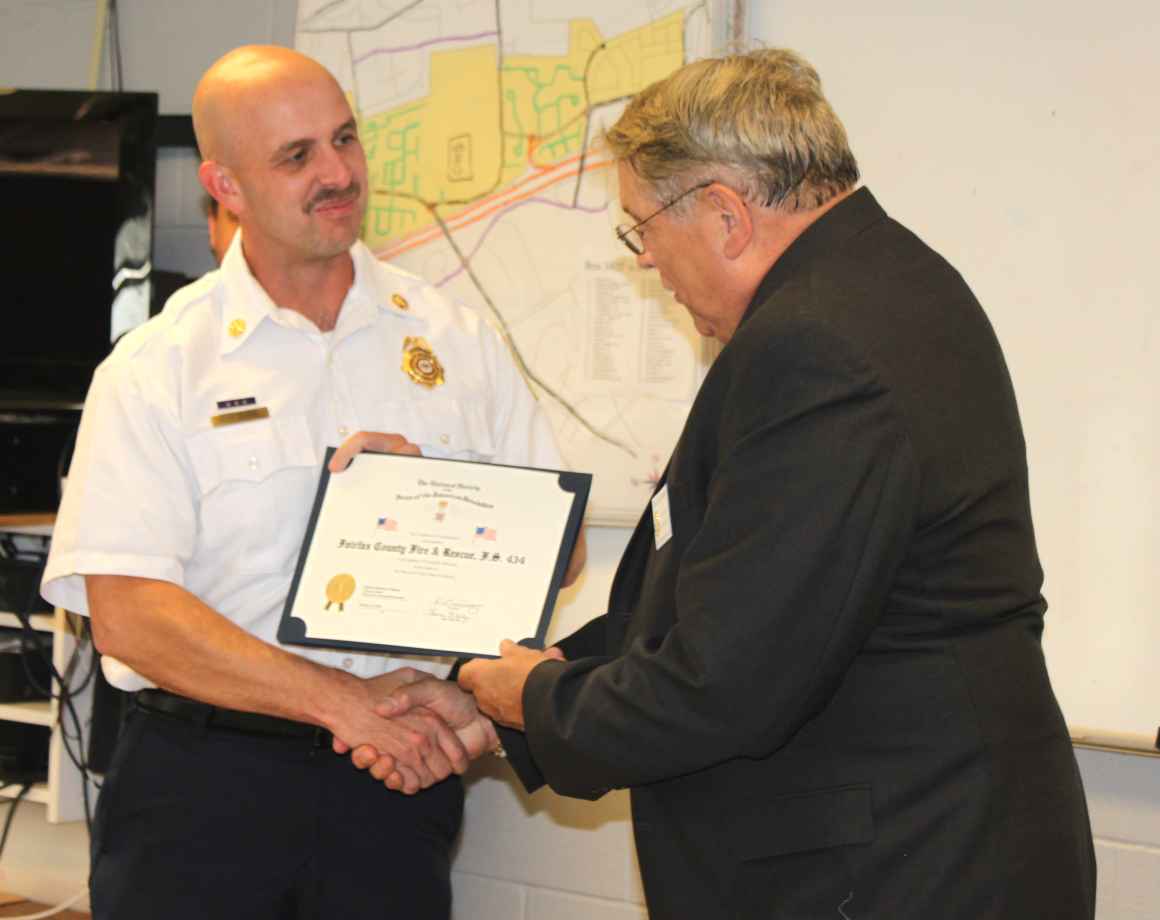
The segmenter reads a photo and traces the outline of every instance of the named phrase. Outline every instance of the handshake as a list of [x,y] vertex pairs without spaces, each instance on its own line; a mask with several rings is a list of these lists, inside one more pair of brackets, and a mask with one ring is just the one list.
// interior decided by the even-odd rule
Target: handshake
[[495,723],[518,729],[523,729],[522,692],[529,672],[545,660],[563,660],[563,654],[556,647],[540,653],[505,640],[498,660],[476,659],[461,666],[457,684],[406,667],[360,683],[359,692],[364,705],[353,707],[332,725],[334,751],[349,755],[355,767],[367,770],[390,789],[411,795],[454,774],[464,774],[470,761],[500,748]]

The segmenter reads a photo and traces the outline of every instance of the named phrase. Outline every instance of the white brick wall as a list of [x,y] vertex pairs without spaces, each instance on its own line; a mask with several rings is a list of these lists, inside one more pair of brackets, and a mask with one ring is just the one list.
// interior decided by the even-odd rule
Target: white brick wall
[[203,191],[197,177],[198,158],[194,150],[164,149],[158,157],[156,180],[156,206],[154,252],[154,264],[159,269],[182,272],[195,278],[214,266],[213,259],[209,251],[205,219],[201,207]]
[[[453,864],[455,891],[454,920],[636,920],[645,916],[632,838],[627,793],[618,790],[593,803],[563,798],[546,788],[528,795],[503,761],[492,759],[478,762],[469,779],[463,833]],[[628,536],[626,529],[589,528],[589,566],[578,584],[563,594],[549,633],[549,641],[567,634],[602,611],[611,578]]]
[[1097,920],[1156,920],[1160,915],[1160,847],[1101,840],[1096,841],[1099,877],[1099,887],[1097,901]]
[[1143,757],[1079,750],[1077,755],[1085,785],[1096,843],[1098,873],[1097,920],[1156,920],[1160,915],[1160,758]]

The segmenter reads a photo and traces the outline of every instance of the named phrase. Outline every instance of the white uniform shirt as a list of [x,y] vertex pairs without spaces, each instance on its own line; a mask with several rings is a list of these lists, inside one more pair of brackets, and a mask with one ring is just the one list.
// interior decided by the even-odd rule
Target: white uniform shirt
[[[498,336],[473,312],[452,303],[420,279],[379,261],[359,242],[351,249],[356,275],[332,333],[323,333],[298,313],[277,307],[248,270],[238,234],[219,269],[176,293],[159,316],[125,336],[93,376],[41,590],[52,604],[88,615],[84,574],[115,574],[164,580],[181,586],[258,638],[273,643],[312,504],[325,449],[359,430],[400,433],[428,455],[560,469],[560,459],[548,425]],[[285,646],[289,651],[361,677],[376,676],[403,663],[388,656]],[[402,368],[405,338],[423,337],[444,369],[445,382],[430,389],[411,379]],[[233,402],[252,400],[269,411],[269,417],[217,428],[210,422]],[[105,674],[115,686],[131,691],[150,684],[122,663],[105,658]],[[438,659],[409,659],[405,663],[438,673],[446,672]]]

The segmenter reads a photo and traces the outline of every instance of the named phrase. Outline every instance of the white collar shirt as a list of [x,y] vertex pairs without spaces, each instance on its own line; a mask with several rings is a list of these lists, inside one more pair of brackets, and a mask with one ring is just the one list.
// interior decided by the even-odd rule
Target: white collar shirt
[[[84,575],[117,574],[164,580],[181,586],[258,638],[273,644],[315,492],[324,451],[358,430],[397,432],[419,446],[425,455],[560,469],[560,458],[545,417],[516,370],[505,345],[475,312],[450,302],[428,283],[378,260],[359,242],[351,250],[355,275],[332,332],[323,333],[297,312],[277,307],[248,269],[238,235],[219,269],[173,295],[160,315],[127,335],[93,376],[41,590],[50,603],[87,615]],[[385,655],[285,646],[292,652],[361,677],[373,677],[403,663]],[[402,369],[406,338],[423,337],[445,370],[442,385],[422,386]],[[131,691],[150,684],[119,662],[106,660],[105,672],[116,686]],[[212,417],[240,408],[264,409],[269,416],[216,428]],[[441,674],[446,668],[437,659],[412,659],[405,663]]]

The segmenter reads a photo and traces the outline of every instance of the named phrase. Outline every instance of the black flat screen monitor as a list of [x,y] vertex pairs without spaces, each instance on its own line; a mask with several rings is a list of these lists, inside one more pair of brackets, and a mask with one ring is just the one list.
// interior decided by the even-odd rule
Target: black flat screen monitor
[[4,204],[0,235],[6,264],[0,294],[5,323],[0,339],[0,404],[59,406],[81,403],[94,370],[119,336],[148,318],[154,220],[157,94],[40,90],[0,90],[0,199]]

